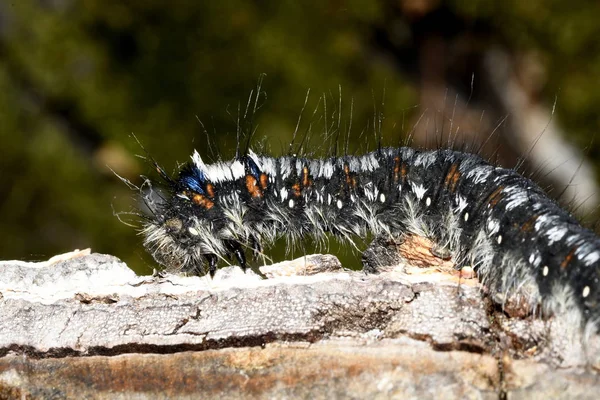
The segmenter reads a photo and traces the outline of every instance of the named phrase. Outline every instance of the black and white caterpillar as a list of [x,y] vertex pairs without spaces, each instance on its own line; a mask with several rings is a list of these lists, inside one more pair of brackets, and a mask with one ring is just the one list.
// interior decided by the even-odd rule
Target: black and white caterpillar
[[419,151],[409,147],[384,148],[359,156],[344,156],[314,159],[297,156],[273,157],[258,155],[251,151],[230,161],[205,164],[197,151],[174,179],[157,167],[167,186],[167,195],[156,196],[157,189],[141,191],[150,213],[143,226],[144,245],[157,262],[171,269],[214,275],[219,259],[234,257],[246,269],[246,250],[260,255],[263,246],[283,237],[292,245],[311,235],[316,241],[325,241],[328,233],[351,243],[356,237],[405,234],[409,233],[427,237],[449,250],[456,265],[474,267],[483,283],[493,292],[507,294],[525,292],[530,305],[542,305],[550,310],[577,309],[580,321],[597,330],[600,319],[600,238],[580,225],[577,220],[546,195],[538,185],[514,171],[492,165],[476,155],[450,150]]

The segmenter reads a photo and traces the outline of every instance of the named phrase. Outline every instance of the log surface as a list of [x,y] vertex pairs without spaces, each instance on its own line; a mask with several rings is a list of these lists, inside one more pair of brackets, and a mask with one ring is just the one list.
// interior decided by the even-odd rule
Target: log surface
[[317,255],[261,268],[267,279],[234,266],[219,270],[215,279],[172,275],[138,277],[116,257],[98,254],[77,254],[45,263],[0,262],[0,397],[67,398],[77,397],[160,398],[209,396],[234,397],[373,397],[406,396],[424,398],[495,398],[506,394],[520,397],[594,398],[600,385],[594,362],[595,336],[582,347],[559,321],[544,321],[537,318],[510,318],[488,301],[476,280],[467,280],[439,272],[408,273],[409,267],[391,269],[376,275],[344,270],[334,256]]

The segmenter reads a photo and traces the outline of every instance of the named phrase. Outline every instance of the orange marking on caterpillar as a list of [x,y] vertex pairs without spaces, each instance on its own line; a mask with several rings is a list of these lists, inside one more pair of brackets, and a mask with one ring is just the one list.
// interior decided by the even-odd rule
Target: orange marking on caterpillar
[[214,198],[215,194],[215,189],[213,185],[209,183],[206,186],[206,191],[208,195],[210,198]]
[[294,196],[299,197],[301,196],[301,187],[299,183],[297,182],[296,184],[295,182],[293,186],[292,184],[292,188]]
[[405,163],[402,163],[401,168],[401,177],[403,181],[405,178],[408,172],[408,171],[407,167]]
[[246,175],[245,179],[246,183],[246,188],[248,192],[252,197],[256,198],[260,198],[263,194],[261,190],[257,184],[257,181],[255,177],[251,175]]
[[488,197],[488,204],[493,207],[495,207],[502,198],[503,197],[502,193],[501,193],[504,188],[504,186],[500,186],[489,196]]
[[521,232],[525,233],[530,232],[532,231],[535,224],[535,223],[539,217],[539,215],[534,215],[526,221],[520,228]]
[[303,187],[307,187],[311,185],[311,181],[309,177],[309,172],[308,167],[304,166],[302,172],[302,185]]
[[206,209],[207,210],[213,207],[214,206],[214,202],[209,199],[205,196],[201,194],[195,193],[192,197],[192,201],[193,203]]
[[456,164],[452,164],[448,173],[445,178],[444,182],[444,186],[452,193],[454,193],[456,189],[456,187],[461,176],[461,174],[458,169],[458,165]]
[[399,181],[400,175],[401,164],[401,160],[399,156],[395,156],[397,157],[394,157],[394,166],[393,170],[394,174],[394,183],[396,183]]
[[351,179],[350,172],[348,164],[344,164],[343,168],[346,179],[346,183],[347,185],[351,185]]
[[448,187],[451,179],[453,175],[456,170],[456,164],[452,164],[444,180],[444,186],[447,187]]
[[577,246],[571,249],[571,250],[567,255],[560,265],[561,270],[562,269],[565,269],[572,260],[574,256],[574,254],[577,248]]
[[260,176],[260,185],[263,190],[266,190],[268,186],[268,175],[264,173],[263,172]]

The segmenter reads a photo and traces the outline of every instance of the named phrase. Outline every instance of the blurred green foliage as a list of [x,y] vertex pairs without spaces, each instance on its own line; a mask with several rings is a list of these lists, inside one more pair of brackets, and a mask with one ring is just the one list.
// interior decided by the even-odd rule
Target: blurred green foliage
[[[314,117],[313,143],[322,144],[319,130],[334,127],[342,87],[342,130],[348,130],[352,100],[353,150],[365,145],[365,135],[372,136],[374,108],[385,111],[385,138],[392,144],[408,130],[403,123],[419,112],[415,78],[389,56],[378,51],[374,31],[390,30],[404,41],[400,46],[411,47],[410,26],[415,16],[403,15],[407,1],[233,1],[85,0],[17,0],[0,3],[0,259],[41,259],[76,248],[90,247],[95,251],[117,255],[139,272],[149,273],[154,264],[144,253],[135,230],[118,221],[112,211],[127,211],[137,206],[130,191],[110,170],[140,184],[139,173],[153,175],[150,166],[133,155],[144,153],[129,134],[133,132],[158,162],[171,172],[197,148],[204,156],[209,154],[204,126],[223,158],[233,157],[238,106],[242,111],[261,74],[265,76],[253,142],[264,143],[269,152],[276,155],[286,152],[309,88],[313,91],[304,114],[304,131]],[[600,90],[596,79],[600,74],[599,30],[600,6],[583,1],[415,1],[427,9],[443,8],[469,24],[484,24],[490,33],[485,42],[513,49],[536,49],[549,75],[543,94],[550,104],[558,93],[558,118],[581,146],[590,146],[590,137],[599,127]],[[600,159],[598,144],[589,153]],[[312,112],[325,101],[327,111]]]

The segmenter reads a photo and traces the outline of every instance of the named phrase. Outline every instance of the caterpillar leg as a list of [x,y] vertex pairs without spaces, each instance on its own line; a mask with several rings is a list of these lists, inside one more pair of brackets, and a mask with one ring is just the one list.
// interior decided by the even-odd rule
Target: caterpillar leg
[[399,247],[403,242],[403,237],[399,236],[391,238],[386,235],[379,235],[369,245],[362,255],[363,270],[367,273],[377,273],[382,267],[400,264],[403,260],[399,251]]
[[431,254],[436,257],[446,261],[451,259],[452,258],[452,254],[450,250],[446,247],[442,245],[435,243],[430,249]]
[[213,278],[214,278],[216,272],[218,260],[217,256],[214,254],[205,254],[204,257],[208,264],[209,268],[209,273],[212,279]]
[[389,235],[382,235],[375,238],[364,252],[362,257],[363,265],[363,269],[368,273],[375,273],[380,271],[381,267],[398,265],[407,262],[420,268],[435,267],[450,268],[454,269],[455,266],[452,260],[452,254],[448,248],[435,242],[428,238],[411,234],[390,237]]
[[234,255],[236,259],[240,266],[243,270],[245,272],[247,268],[246,257],[243,249],[240,243],[236,241],[231,240],[226,242],[226,246],[229,252]]

